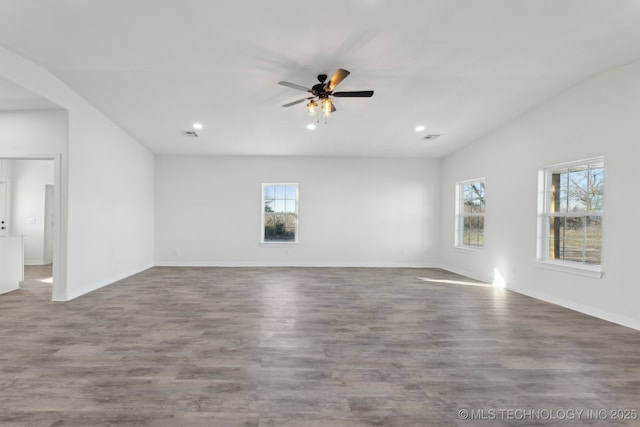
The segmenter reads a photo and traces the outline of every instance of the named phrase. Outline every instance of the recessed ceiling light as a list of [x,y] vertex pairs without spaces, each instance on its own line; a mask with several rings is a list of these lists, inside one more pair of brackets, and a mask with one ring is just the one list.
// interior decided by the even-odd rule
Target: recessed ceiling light
[[308,130],[312,130],[316,129],[316,125],[312,123],[310,124],[308,124],[307,127]]
[[425,126],[423,125],[419,125],[415,127],[415,131],[418,132],[424,131],[425,130]]
[[203,128],[203,125],[200,123],[197,122],[193,124],[193,128],[197,130],[199,130]]

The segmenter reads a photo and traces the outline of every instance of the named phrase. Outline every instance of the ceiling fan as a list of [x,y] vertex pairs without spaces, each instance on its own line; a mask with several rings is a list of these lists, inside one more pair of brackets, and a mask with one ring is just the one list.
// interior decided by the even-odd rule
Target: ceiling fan
[[325,123],[327,117],[337,109],[333,104],[331,97],[373,97],[374,90],[358,91],[350,91],[334,92],[335,87],[347,77],[351,73],[343,69],[338,69],[325,85],[328,77],[326,74],[319,74],[317,78],[319,82],[310,89],[303,86],[285,81],[278,82],[278,84],[310,93],[314,96],[304,98],[282,105],[282,107],[288,107],[310,100],[306,105],[311,115],[316,115],[319,103],[325,118]]

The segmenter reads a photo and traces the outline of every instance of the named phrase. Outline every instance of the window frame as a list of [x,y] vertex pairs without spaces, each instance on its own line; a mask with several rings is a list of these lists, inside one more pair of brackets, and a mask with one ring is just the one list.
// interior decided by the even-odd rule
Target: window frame
[[[295,182],[264,182],[261,187],[262,191],[261,198],[261,216],[260,239],[260,245],[294,245],[298,244],[299,240],[299,184]],[[295,212],[293,212],[295,216],[294,229],[294,240],[284,240],[280,241],[276,240],[266,240],[265,237],[266,214],[265,207],[265,189],[270,186],[295,186]],[[288,200],[285,195],[284,201]],[[274,198],[274,201],[280,199]]]
[[[606,169],[604,156],[555,164],[540,168],[538,178],[538,208],[536,261],[538,266],[548,269],[599,278],[603,275],[602,259],[604,251],[603,245],[604,208]],[[551,218],[579,218],[600,217],[600,228],[599,255],[600,264],[596,264],[564,259],[551,258],[550,250],[551,234],[550,230]],[[571,169],[590,168],[596,165],[600,165],[604,172],[602,183],[603,189],[600,210],[591,210],[577,211],[572,212],[568,209],[564,212],[560,211],[552,212],[553,175],[563,172],[572,173]],[[587,240],[586,234],[582,239],[583,252],[584,252]]]
[[[482,177],[457,182],[455,189],[455,222],[454,243],[454,247],[458,249],[481,252],[484,250],[485,234],[486,194],[486,179]],[[483,208],[481,213],[467,213],[464,211],[465,201],[465,194],[464,187],[467,185],[474,183],[482,183],[484,191],[483,198]],[[464,242],[464,224],[465,218],[471,218],[469,217],[482,218],[482,246],[468,244]]]

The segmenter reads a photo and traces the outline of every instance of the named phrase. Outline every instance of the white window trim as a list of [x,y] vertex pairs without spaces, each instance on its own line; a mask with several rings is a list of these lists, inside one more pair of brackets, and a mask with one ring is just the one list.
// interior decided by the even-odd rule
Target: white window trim
[[[547,190],[552,172],[559,169],[585,165],[586,164],[604,162],[604,156],[574,161],[554,164],[552,165],[541,167],[538,174],[538,184],[537,245],[535,265],[540,268],[599,279],[603,277],[604,273],[602,264],[598,265],[583,264],[578,262],[549,259],[546,247],[547,238],[546,229],[547,212],[550,205],[549,193]],[[598,213],[602,216],[604,224],[604,210]],[[605,249],[601,248],[601,260]],[[581,214],[576,216],[585,216]]]
[[561,262],[550,260],[543,261],[541,260],[535,260],[534,263],[539,268],[566,273],[600,279],[604,276],[604,272],[600,266],[593,266],[576,263],[574,265],[569,261]]
[[469,253],[484,254],[484,246],[482,247],[468,246],[455,246],[453,249],[462,253]]
[[[485,189],[486,187],[486,182],[484,177],[471,179],[457,182],[455,188],[455,212],[454,249],[468,252],[483,253],[484,249],[484,242],[482,247],[466,245],[463,243],[463,228],[462,221],[465,216],[480,216],[485,219],[485,211],[482,214],[466,215],[461,210],[461,199],[463,196],[461,193],[461,188],[466,184],[476,182],[480,182],[485,183]],[[483,228],[483,236],[485,236],[485,228]],[[485,210],[486,208],[486,193],[485,195]]]
[[[269,182],[265,183],[262,183],[261,206],[261,216],[260,237],[259,246],[275,246],[279,247],[286,246],[297,246],[299,242],[299,184],[295,182]],[[295,241],[284,241],[280,242],[276,241],[264,241],[265,215],[264,209],[265,201],[264,195],[266,186],[273,186],[276,185],[296,185],[296,224]]]

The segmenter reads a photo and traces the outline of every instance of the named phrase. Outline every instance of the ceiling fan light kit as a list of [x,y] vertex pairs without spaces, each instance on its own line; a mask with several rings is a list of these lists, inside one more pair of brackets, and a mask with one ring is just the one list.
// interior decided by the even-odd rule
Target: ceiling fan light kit
[[288,103],[283,105],[283,107],[289,107],[303,102],[309,100],[306,106],[310,115],[316,117],[319,103],[325,119],[325,124],[330,114],[337,111],[330,96],[339,97],[373,97],[374,90],[358,91],[352,91],[334,92],[335,87],[347,77],[351,73],[343,69],[338,69],[325,85],[328,77],[326,74],[319,74],[317,78],[319,82],[309,89],[301,85],[284,81],[279,82],[280,85],[307,92],[312,94],[312,96]]

